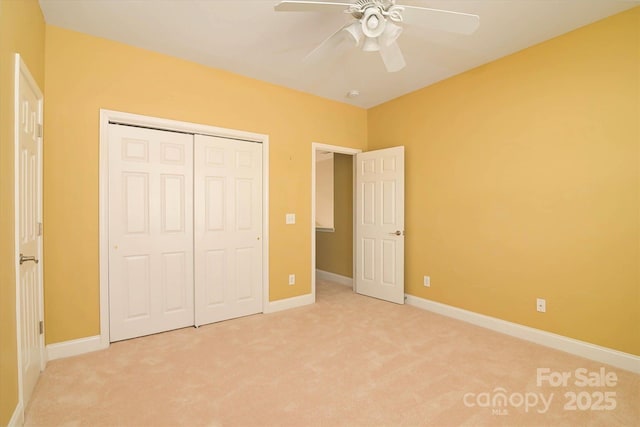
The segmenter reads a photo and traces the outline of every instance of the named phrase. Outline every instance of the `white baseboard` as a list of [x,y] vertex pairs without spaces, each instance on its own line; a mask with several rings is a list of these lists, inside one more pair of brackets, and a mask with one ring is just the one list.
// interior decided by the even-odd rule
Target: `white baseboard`
[[333,273],[317,269],[316,270],[316,279],[329,281],[346,286],[353,287],[353,279],[348,277]]
[[[109,346],[108,340],[104,340],[99,334],[95,336],[87,337],[58,343],[52,344],[46,346],[47,356],[48,361],[70,357],[108,348]],[[268,302],[263,313],[271,313],[312,304],[315,302],[312,294],[308,294],[271,302]]]
[[52,344],[46,346],[48,360],[54,360],[78,355],[108,348],[108,342],[106,345],[102,342],[100,334],[95,336],[87,337],[63,342]]
[[18,402],[18,403],[14,411],[12,416],[9,421],[7,425],[9,427],[19,427],[23,426],[24,422],[24,410],[22,402]]
[[592,360],[603,363],[636,373],[640,373],[640,357],[634,355],[548,332],[473,312],[406,294],[406,303],[415,307],[460,320],[498,332]]
[[264,313],[267,314],[290,309],[300,307],[307,305],[314,304],[315,302],[314,296],[311,294],[307,294],[298,296],[275,301],[268,302],[264,309]]

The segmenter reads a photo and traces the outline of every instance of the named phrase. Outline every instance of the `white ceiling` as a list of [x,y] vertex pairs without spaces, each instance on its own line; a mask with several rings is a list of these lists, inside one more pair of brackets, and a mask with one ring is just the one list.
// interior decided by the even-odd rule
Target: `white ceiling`
[[[350,19],[346,13],[274,12],[273,7],[279,0],[40,0],[46,23],[144,48],[357,106],[368,108],[585,25],[640,4],[640,0],[438,0],[398,0],[397,4],[428,7],[476,14],[480,16],[480,29],[469,37],[407,25],[398,41],[407,62],[407,67],[397,73],[387,73],[378,53],[365,53],[347,44],[319,63],[306,63],[301,60],[305,55]],[[354,99],[346,98],[347,92],[354,89],[361,93]]]

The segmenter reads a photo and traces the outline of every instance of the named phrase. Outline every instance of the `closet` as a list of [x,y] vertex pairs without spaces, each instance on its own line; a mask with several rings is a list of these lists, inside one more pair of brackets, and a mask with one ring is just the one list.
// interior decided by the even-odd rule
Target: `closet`
[[258,143],[232,139],[115,124],[109,124],[109,210],[108,214],[109,264],[109,325],[111,342],[194,325],[199,325],[262,312],[262,146]]

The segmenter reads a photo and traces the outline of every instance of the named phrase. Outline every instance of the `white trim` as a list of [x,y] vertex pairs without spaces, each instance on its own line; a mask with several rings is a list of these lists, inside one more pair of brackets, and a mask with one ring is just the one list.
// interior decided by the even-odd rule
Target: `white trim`
[[315,296],[311,294],[307,294],[299,296],[273,301],[269,302],[265,308],[264,313],[273,313],[300,307],[307,305],[314,304],[315,302]]
[[16,406],[16,407],[7,425],[9,427],[20,427],[24,425],[24,408],[22,403],[20,400]]
[[15,301],[17,357],[18,402],[18,406],[23,408],[24,404],[23,399],[24,388],[23,384],[22,351],[22,321],[20,274],[20,270],[18,261],[20,248],[19,235],[20,237],[19,225],[20,205],[18,188],[19,184],[19,116],[20,108],[19,104],[20,84],[20,79],[22,64],[22,60],[19,53],[15,53],[15,60],[14,85],[14,128],[13,132],[14,146],[14,257],[15,279]]
[[106,346],[102,344],[102,337],[99,335],[72,340],[47,345],[46,348],[48,359],[49,361],[64,358],[75,356],[108,348],[108,342]]
[[[19,420],[24,420],[24,409],[27,403],[24,398],[24,388],[22,358],[22,322],[20,274],[19,262],[20,250],[20,233],[19,229],[20,205],[19,183],[20,163],[19,159],[20,153],[20,80],[22,76],[38,99],[38,111],[37,126],[43,126],[43,108],[44,98],[42,92],[19,53],[14,53],[14,127],[13,131],[14,147],[14,264],[16,293],[16,328],[18,387],[18,404],[16,410],[20,410]],[[42,234],[38,238],[36,257],[40,262],[36,265],[39,283],[38,292],[38,315],[39,321],[44,321],[43,263],[44,265]],[[37,218],[38,222],[42,222],[43,189],[43,170],[42,151],[43,136],[39,135],[37,144],[38,156],[38,195]],[[44,334],[40,334],[39,338],[40,356],[40,371],[44,370],[46,364]],[[12,419],[16,418],[14,413]]]
[[330,281],[342,285],[346,286],[353,287],[353,279],[345,276],[330,272],[322,270],[316,269],[316,279]]
[[269,139],[268,135],[262,135],[263,157],[263,173],[262,177],[263,195],[263,209],[262,216],[263,220],[262,235],[263,235],[262,244],[263,266],[262,265],[263,281],[263,312],[266,312],[269,302],[270,287],[269,276],[269,201],[269,177],[270,159],[269,155],[270,151]]
[[[313,142],[311,149],[312,154],[311,159],[311,218],[310,222],[311,226],[311,293],[314,303],[316,296],[316,229],[315,225],[316,207],[316,155],[317,151],[328,151],[334,153],[346,154],[353,156],[355,165],[355,155],[362,152],[363,150]],[[354,278],[355,276],[355,244],[354,245],[354,251],[352,255],[354,262]],[[355,207],[355,179],[352,183],[354,187],[353,195],[354,205]],[[354,233],[353,239],[355,243],[356,237]],[[355,174],[355,167],[353,171]],[[355,231],[355,227],[352,229]]]
[[100,280],[100,348],[107,348],[109,344],[108,270],[108,127],[109,122],[115,122],[125,124],[229,138],[257,142],[262,144],[263,152],[263,171],[262,182],[263,188],[262,237],[263,259],[263,313],[269,307],[269,135],[261,134],[194,123],[146,116],[110,110],[101,109],[100,113],[99,170],[99,246]]
[[469,311],[437,302],[406,294],[406,303],[409,305],[466,322],[501,333],[575,355],[636,373],[640,373],[640,357],[627,353],[589,343],[541,330]]
[[357,172],[356,174],[357,166],[357,155],[352,155],[352,182],[353,186],[352,197],[352,258],[352,276],[353,280],[352,287],[353,291],[356,292],[357,266],[357,234],[356,236],[357,222],[356,214],[357,208],[357,189],[356,184]]
[[109,204],[108,165],[109,152],[108,149],[108,127],[110,116],[108,111],[100,110],[99,161],[99,263],[100,327],[101,346],[108,347],[110,342],[109,317],[109,289],[108,284],[109,270],[108,221]]

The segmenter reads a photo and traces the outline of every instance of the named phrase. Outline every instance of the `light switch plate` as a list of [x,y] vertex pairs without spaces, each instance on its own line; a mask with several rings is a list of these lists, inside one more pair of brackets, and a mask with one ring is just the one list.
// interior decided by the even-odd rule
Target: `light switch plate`
[[286,224],[295,224],[296,219],[295,217],[295,213],[287,213],[286,216]]

